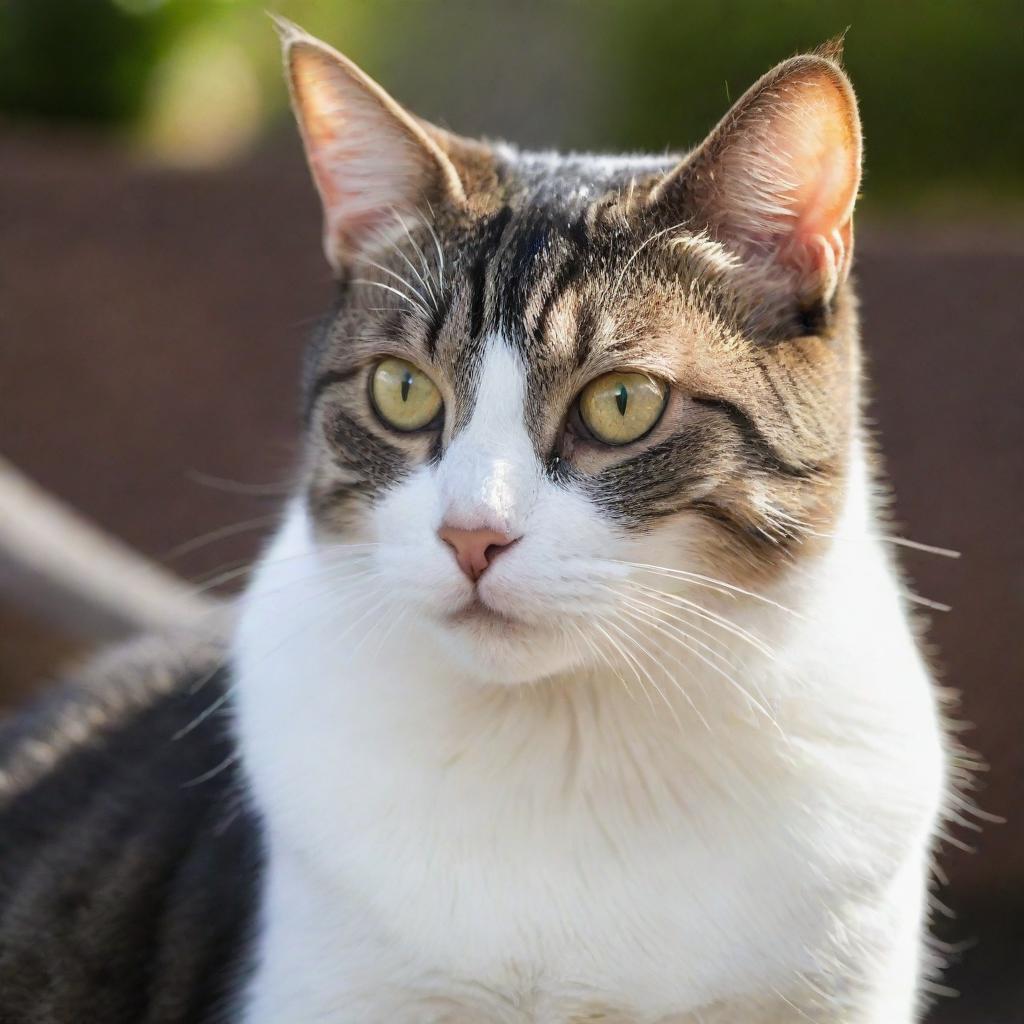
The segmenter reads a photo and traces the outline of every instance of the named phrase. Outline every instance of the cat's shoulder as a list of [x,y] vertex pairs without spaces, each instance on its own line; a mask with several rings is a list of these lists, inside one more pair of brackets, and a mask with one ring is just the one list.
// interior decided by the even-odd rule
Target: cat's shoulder
[[76,1019],[76,1007],[91,1005],[102,1020],[205,1020],[229,999],[233,980],[245,960],[262,857],[259,825],[240,784],[226,710],[232,672],[217,639],[175,636],[145,639],[103,655],[74,672],[31,705],[0,724],[0,1019],[21,1023]]
[[[72,793],[87,784],[92,775],[72,769],[105,761],[112,772],[119,768],[117,754],[148,733],[155,739],[164,728],[173,728],[175,736],[188,725],[188,716],[196,706],[225,694],[231,677],[225,647],[217,634],[169,634],[143,637],[104,651],[67,670],[31,703],[0,719],[0,814],[11,814],[17,801],[59,775],[61,792]],[[175,762],[195,755],[198,745],[208,746],[214,738],[211,730],[202,730],[196,740],[177,749]]]

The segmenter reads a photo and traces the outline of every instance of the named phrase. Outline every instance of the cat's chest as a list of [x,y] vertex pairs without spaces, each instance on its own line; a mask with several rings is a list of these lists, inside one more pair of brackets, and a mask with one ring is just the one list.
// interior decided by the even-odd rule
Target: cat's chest
[[[606,1019],[654,1021],[686,1007],[705,1005],[734,992],[738,975],[768,985],[809,967],[805,950],[821,943],[823,922],[809,851],[793,838],[804,826],[781,801],[754,824],[721,794],[695,791],[672,811],[643,808],[644,801],[668,796],[650,791],[618,794],[624,799],[564,796],[562,810],[532,806],[495,784],[493,807],[462,799],[456,804],[412,792],[393,813],[352,821],[348,840],[338,839],[332,862],[345,865],[336,885],[317,885],[302,862],[276,859],[269,919],[282,907],[282,933],[304,936],[305,950],[281,950],[292,971],[314,975],[327,1003],[401,991],[417,1001],[460,993],[480,1014],[469,1019],[568,1021],[587,1018],[588,1008],[601,1007]],[[310,970],[317,949],[331,949],[331,964]],[[362,796],[376,803],[374,781],[365,782]]]

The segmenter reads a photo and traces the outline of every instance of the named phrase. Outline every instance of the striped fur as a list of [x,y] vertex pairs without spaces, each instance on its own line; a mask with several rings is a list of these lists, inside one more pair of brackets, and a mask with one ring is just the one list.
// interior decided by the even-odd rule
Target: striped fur
[[[308,479],[313,506],[327,523],[347,521],[347,504],[371,501],[418,464],[439,458],[473,413],[474,385],[485,337],[499,333],[521,354],[528,373],[527,417],[537,457],[559,485],[580,490],[625,528],[640,530],[664,515],[701,515],[719,546],[708,562],[739,558],[765,572],[833,524],[842,487],[844,460],[857,412],[859,359],[854,301],[847,286],[840,290],[813,334],[753,330],[745,298],[749,272],[724,246],[688,226],[665,228],[639,195],[660,177],[647,160],[613,162],[579,158],[562,163],[501,147],[492,153],[496,189],[480,199],[481,212],[459,216],[425,210],[402,220],[409,231],[355,260],[341,281],[339,308],[328,329],[308,391],[313,458]],[[637,445],[609,452],[572,444],[572,402],[589,379],[620,366],[646,368],[674,384],[669,411],[656,432]],[[448,419],[441,437],[399,438],[378,422],[367,399],[367,376],[384,353],[400,355],[428,369],[445,392]]]

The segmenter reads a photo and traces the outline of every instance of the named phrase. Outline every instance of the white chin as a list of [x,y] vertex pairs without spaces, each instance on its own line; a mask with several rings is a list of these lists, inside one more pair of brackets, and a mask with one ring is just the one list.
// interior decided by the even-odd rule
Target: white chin
[[483,683],[510,685],[536,682],[570,668],[575,660],[560,632],[540,625],[499,622],[447,622],[440,624],[439,631],[445,648],[462,669]]

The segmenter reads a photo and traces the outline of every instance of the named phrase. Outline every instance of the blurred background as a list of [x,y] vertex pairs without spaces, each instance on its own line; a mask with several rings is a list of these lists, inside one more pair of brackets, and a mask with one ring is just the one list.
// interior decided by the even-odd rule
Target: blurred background
[[[845,59],[860,98],[868,149],[856,254],[876,423],[895,490],[895,534],[963,552],[958,560],[906,549],[899,552],[915,592],[952,611],[931,610],[928,634],[944,684],[962,691],[960,739],[989,761],[975,798],[986,811],[1009,820],[954,835],[977,852],[945,847],[936,928],[951,960],[947,986],[928,1020],[937,1024],[1000,1024],[1024,1021],[1024,723],[1024,545],[1022,534],[1024,411],[1024,6],[1017,0],[886,2],[651,0],[258,0],[0,0],[0,458],[128,547],[193,583],[236,585],[273,523],[297,445],[296,383],[304,336],[332,293],[319,245],[319,211],[289,118],[268,6],[337,45],[418,113],[462,133],[503,137],[534,147],[665,150],[695,145],[751,81],[777,61],[848,29]],[[53,614],[10,583],[0,589],[0,707],[12,708],[70,661],[123,631],[123,624]]]

